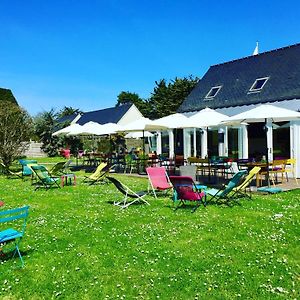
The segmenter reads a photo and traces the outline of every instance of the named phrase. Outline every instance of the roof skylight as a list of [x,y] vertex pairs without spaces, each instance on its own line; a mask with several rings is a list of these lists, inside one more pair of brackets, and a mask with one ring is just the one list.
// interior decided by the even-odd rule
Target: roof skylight
[[255,81],[249,90],[249,92],[258,92],[262,90],[267,81],[268,81],[269,77],[265,77],[263,78],[259,78],[255,80]]
[[213,99],[218,93],[222,87],[223,86],[214,86],[216,87],[212,87],[205,97],[205,99]]

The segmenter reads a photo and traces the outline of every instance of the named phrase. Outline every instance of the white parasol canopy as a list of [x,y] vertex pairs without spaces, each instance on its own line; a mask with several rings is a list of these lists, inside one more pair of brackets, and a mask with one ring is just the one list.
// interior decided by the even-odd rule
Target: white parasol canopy
[[251,123],[254,122],[265,122],[268,118],[273,122],[279,122],[295,120],[300,119],[300,113],[295,111],[284,108],[281,108],[273,105],[267,104],[262,104],[252,109],[228,118],[224,123],[225,126],[227,122],[243,122],[243,121]]
[[164,130],[168,129],[168,127],[155,124],[154,121],[153,121],[148,118],[146,118],[142,117],[142,118],[136,120],[128,124],[123,126],[118,130],[116,131],[123,132],[142,131],[154,131],[163,129]]
[[100,129],[101,130],[102,125],[96,122],[91,121],[86,123],[79,128],[70,132],[69,135],[97,135],[97,131],[98,133]]
[[143,132],[137,131],[139,132],[130,132],[125,135],[125,138],[129,139],[132,138],[136,139],[139,138],[148,137],[152,137],[153,135],[152,133],[148,131],[144,131],[144,135]]
[[91,121],[86,123],[85,124],[76,130],[74,130],[68,134],[73,135],[107,135],[116,133],[117,130],[120,129],[120,126],[114,123],[109,123],[103,124],[103,125],[96,122]]
[[71,132],[75,131],[80,130],[82,126],[78,124],[74,123],[76,124],[72,124],[68,126],[53,133],[52,136],[66,135],[70,133]]
[[159,119],[154,120],[153,123],[154,124],[161,127],[161,129],[165,129],[163,128],[166,127],[170,129],[183,128],[191,127],[189,123],[189,118],[184,115],[180,113],[176,113],[168,116],[163,117]]
[[222,125],[221,122],[227,120],[229,117],[226,115],[209,108],[205,108],[188,118],[189,122],[188,123],[188,127],[200,128],[207,127],[212,127]]
[[251,123],[260,122],[265,122],[266,136],[267,146],[266,150],[267,170],[267,178],[268,186],[270,185],[269,180],[269,163],[270,157],[272,160],[273,148],[272,126],[272,122],[280,122],[296,120],[300,120],[300,113],[295,111],[283,108],[268,104],[262,104],[252,109],[228,118],[224,125],[228,122],[247,122]]

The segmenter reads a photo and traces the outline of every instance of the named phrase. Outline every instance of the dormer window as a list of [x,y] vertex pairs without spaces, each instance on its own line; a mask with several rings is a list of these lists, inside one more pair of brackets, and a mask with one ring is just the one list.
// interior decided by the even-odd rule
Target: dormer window
[[262,90],[267,81],[268,81],[269,77],[265,77],[263,78],[259,78],[255,80],[255,81],[249,90],[249,92],[258,92]]
[[216,87],[212,87],[205,97],[205,99],[213,99],[218,93],[222,87],[223,86],[214,86]]

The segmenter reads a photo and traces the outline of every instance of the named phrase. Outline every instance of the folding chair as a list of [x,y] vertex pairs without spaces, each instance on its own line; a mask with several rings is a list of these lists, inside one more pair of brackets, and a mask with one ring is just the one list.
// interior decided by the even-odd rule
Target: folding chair
[[[22,264],[22,268],[24,266],[24,262],[21,254],[19,250],[19,244],[24,235],[25,230],[26,226],[28,213],[29,211],[29,206],[25,206],[21,208],[12,209],[0,212],[0,223],[10,223],[8,224],[14,223],[15,227],[14,228],[10,228],[10,227],[4,230],[0,231],[0,243],[1,245],[5,245],[9,243],[14,242],[14,246],[13,249],[15,249],[13,256],[13,258],[17,252]],[[18,226],[15,222],[18,220],[23,220],[23,224]]]
[[37,160],[30,160],[20,159],[19,162],[21,164],[22,168],[22,176],[24,179],[24,176],[31,176],[33,174],[32,169],[27,165],[31,164],[29,165],[33,164],[37,164]]
[[[233,189],[233,197],[237,194],[241,196],[245,196],[251,199],[252,194],[251,193],[250,184],[254,178],[258,174],[261,169],[260,167],[255,167],[251,169],[249,173],[239,185]],[[247,188],[249,188],[249,194],[247,194]]]
[[53,176],[59,176],[67,173],[69,167],[72,162],[72,160],[68,160],[67,162],[64,161],[56,163],[49,172]]
[[201,189],[205,189],[208,187],[204,185],[203,185],[199,182],[196,179],[197,170],[197,166],[195,165],[184,165],[179,167],[180,176],[187,176],[192,177],[193,180],[198,190]]
[[219,189],[212,188],[205,191],[206,194],[211,196],[212,198],[208,200],[211,201],[216,198],[217,202],[219,202],[223,199],[227,203],[229,203],[230,199],[234,199],[230,195],[234,188],[238,186],[242,179],[247,173],[247,171],[246,170],[242,170],[235,174],[226,185],[224,185]]
[[36,187],[35,190],[36,190],[41,187],[43,187],[47,190],[51,188],[52,187],[56,187],[60,188],[59,182],[60,178],[51,176],[48,170],[42,165],[30,165],[31,168],[35,174],[37,179],[37,182],[35,183]]
[[171,183],[164,167],[147,167],[146,170],[148,177],[149,181],[148,186],[148,193],[151,185],[151,187],[155,198],[157,198],[156,191],[167,191],[172,189],[173,187]]
[[93,173],[89,176],[85,176],[83,182],[90,183],[88,184],[92,185],[104,179],[104,177],[108,174],[104,170],[107,165],[107,163],[101,162],[96,169],[94,173]]
[[[176,196],[177,200],[180,200],[180,204],[175,208],[178,209],[181,205],[185,205],[186,201],[197,203],[197,205],[193,208],[192,212],[196,211],[196,209],[200,206],[201,202],[205,207],[206,205],[206,196],[204,192],[197,188],[197,187],[192,177],[186,176],[170,176],[170,180],[173,186],[176,193]],[[204,202],[203,200],[204,197]]]
[[9,169],[9,167],[7,167],[4,163],[0,163],[0,166],[2,173],[7,175],[7,177],[13,176],[11,177],[17,177],[21,179],[22,179],[22,171],[18,172],[14,172]]
[[[146,205],[151,205],[143,198],[149,193],[145,191],[135,192],[124,184],[122,183],[118,180],[116,178],[107,176],[106,178],[115,185],[116,188],[125,196],[123,200],[118,202],[114,201],[114,205],[118,206],[122,208],[126,208],[131,205],[137,202],[142,202],[148,204]],[[129,198],[134,200],[129,202],[128,200]]]

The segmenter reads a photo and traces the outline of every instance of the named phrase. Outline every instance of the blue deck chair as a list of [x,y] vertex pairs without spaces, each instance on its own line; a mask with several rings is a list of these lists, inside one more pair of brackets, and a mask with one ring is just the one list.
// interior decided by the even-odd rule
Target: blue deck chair
[[231,192],[233,191],[235,187],[237,187],[243,178],[247,174],[247,170],[243,170],[238,172],[230,179],[230,180],[227,184],[222,186],[220,189],[213,189],[215,188],[205,190],[206,194],[211,196],[212,197],[208,200],[211,201],[215,199],[218,202],[222,202],[229,203],[230,200],[234,198],[231,197]]
[[[10,225],[14,225],[14,227],[8,227],[7,229],[0,231],[0,244],[5,245],[10,243],[14,243],[13,250],[14,248],[13,258],[17,252],[23,267],[24,263],[22,256],[19,249],[19,245],[24,235],[25,230],[29,211],[29,206],[24,206],[24,207],[2,211],[0,213],[0,223],[7,223]],[[23,221],[22,225],[17,226],[17,220],[21,220]]]
[[26,176],[31,176],[33,174],[32,169],[27,165],[31,164],[29,165],[33,164],[37,164],[37,160],[30,160],[20,159],[19,162],[21,164],[22,168],[22,177],[24,178]]

